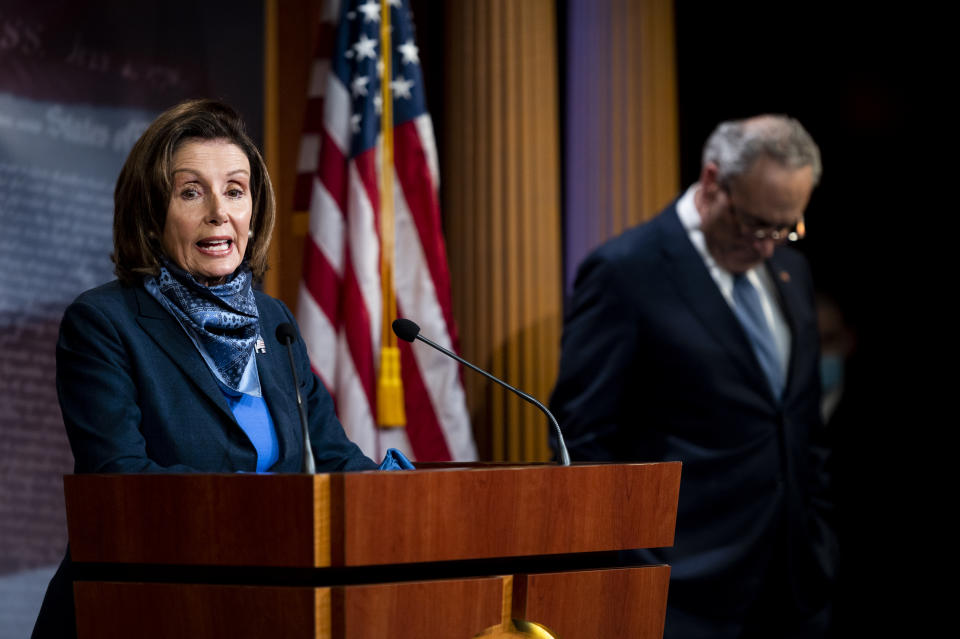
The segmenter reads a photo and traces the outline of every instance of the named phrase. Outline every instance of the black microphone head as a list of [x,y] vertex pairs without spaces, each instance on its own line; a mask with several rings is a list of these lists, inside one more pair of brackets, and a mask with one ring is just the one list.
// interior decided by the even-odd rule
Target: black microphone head
[[412,343],[419,333],[421,328],[411,320],[404,318],[398,318],[393,321],[392,326],[394,332],[399,338]]
[[290,344],[294,342],[296,338],[296,332],[291,323],[283,323],[278,325],[275,334],[278,341],[283,344]]

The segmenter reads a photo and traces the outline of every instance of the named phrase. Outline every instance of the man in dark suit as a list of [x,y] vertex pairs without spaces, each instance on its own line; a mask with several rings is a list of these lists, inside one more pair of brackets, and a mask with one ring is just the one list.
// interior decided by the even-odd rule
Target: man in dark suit
[[829,512],[819,409],[818,337],[811,277],[803,257],[783,245],[803,235],[803,214],[821,171],[818,147],[798,122],[776,115],[720,124],[705,145],[700,181],[653,219],[598,247],[581,265],[565,323],[560,373],[551,401],[574,460],[623,461],[683,461],[675,544],[672,548],[635,551],[641,561],[672,564],[665,637],[817,637],[825,634],[829,618],[829,584],[833,569],[836,542],[823,517]]

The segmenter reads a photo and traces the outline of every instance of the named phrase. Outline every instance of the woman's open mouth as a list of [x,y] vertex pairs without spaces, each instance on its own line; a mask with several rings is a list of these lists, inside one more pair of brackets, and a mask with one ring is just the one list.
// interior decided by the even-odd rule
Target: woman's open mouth
[[227,255],[231,252],[233,241],[228,238],[224,239],[209,239],[196,242],[196,246],[204,254],[216,257]]

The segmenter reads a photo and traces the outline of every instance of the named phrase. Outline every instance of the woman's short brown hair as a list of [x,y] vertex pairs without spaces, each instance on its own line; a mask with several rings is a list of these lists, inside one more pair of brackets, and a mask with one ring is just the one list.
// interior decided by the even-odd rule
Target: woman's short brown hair
[[275,219],[275,200],[272,184],[261,154],[247,135],[243,121],[232,108],[216,100],[203,99],[183,102],[162,113],[147,129],[134,145],[120,173],[115,190],[114,251],[112,258],[118,278],[126,284],[138,284],[144,275],[156,275],[159,271],[160,257],[163,253],[161,241],[172,190],[172,163],[174,154],[181,145],[190,140],[224,139],[238,146],[248,156],[251,172],[250,185],[252,200],[251,237],[244,259],[257,279],[261,279],[268,267],[267,254]]

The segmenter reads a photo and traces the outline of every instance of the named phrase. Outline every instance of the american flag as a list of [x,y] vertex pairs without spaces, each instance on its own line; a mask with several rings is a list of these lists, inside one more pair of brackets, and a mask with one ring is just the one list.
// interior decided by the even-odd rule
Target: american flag
[[[329,0],[325,8],[318,48],[328,47],[333,34],[334,55],[318,55],[314,61],[298,170],[297,209],[309,208],[309,225],[297,313],[313,367],[332,394],[347,434],[371,457],[379,459],[388,447],[396,447],[420,461],[471,460],[477,457],[457,363],[419,343],[398,342],[407,428],[382,429],[376,424],[377,380],[384,308],[381,286],[381,159],[384,153],[381,131],[382,93],[381,4],[374,0]],[[393,209],[395,224],[395,258],[393,274],[397,316],[413,319],[425,335],[447,348],[456,349],[457,336],[452,314],[449,277],[438,199],[438,164],[432,125],[425,103],[422,75],[409,0],[390,0],[390,69],[393,116]]]

